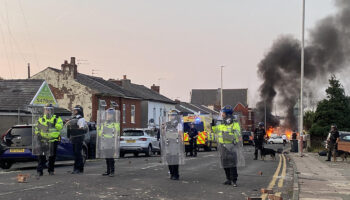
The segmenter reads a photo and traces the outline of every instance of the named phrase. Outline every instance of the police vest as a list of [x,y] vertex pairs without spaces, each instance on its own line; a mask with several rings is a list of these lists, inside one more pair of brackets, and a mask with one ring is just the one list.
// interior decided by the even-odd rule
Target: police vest
[[120,130],[120,123],[104,123],[100,128],[99,127],[98,134],[100,137],[111,138],[115,137],[115,134],[118,134]]
[[224,124],[221,124],[216,126],[216,130],[218,138],[218,142],[222,144],[226,144],[233,143],[233,142],[237,143],[239,142],[240,132],[240,127],[238,123],[236,122],[226,125]]
[[[46,115],[42,116],[44,117],[39,118],[38,122],[35,128],[35,134],[40,134],[42,138],[49,140],[49,142],[54,142],[59,140],[60,132],[60,131],[63,127],[63,123],[61,118],[60,117],[56,117],[56,115],[53,115],[50,119],[46,118]],[[55,122],[56,120],[56,124]]]

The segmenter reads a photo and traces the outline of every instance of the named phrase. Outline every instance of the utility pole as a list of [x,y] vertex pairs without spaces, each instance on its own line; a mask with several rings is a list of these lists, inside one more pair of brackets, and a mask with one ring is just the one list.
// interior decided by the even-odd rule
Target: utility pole
[[30,63],[28,63],[28,79],[30,79]]
[[305,0],[302,0],[302,29],[301,48],[301,79],[300,98],[300,110],[299,129],[300,137],[299,146],[299,155],[302,156],[303,144],[303,88],[304,70],[304,38],[305,20]]
[[266,99],[264,102],[265,107],[265,111],[264,114],[265,112],[264,116],[264,120],[265,132],[267,129],[266,130],[267,126],[267,114],[266,103]]
[[220,66],[221,70],[221,88],[220,93],[221,97],[220,98],[220,104],[222,109],[223,107],[223,70],[224,66]]

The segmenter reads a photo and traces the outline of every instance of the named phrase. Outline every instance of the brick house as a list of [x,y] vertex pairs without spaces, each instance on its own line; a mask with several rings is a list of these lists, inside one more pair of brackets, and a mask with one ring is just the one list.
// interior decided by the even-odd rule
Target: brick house
[[124,74],[123,79],[119,80],[112,79],[108,80],[115,85],[117,85],[130,92],[134,94],[142,100],[141,105],[141,127],[144,128],[152,127],[154,126],[159,128],[160,118],[164,117],[169,110],[175,109],[176,102],[160,94],[160,87],[153,84],[150,89],[142,85],[132,83],[130,79],[126,79],[128,77]]
[[238,103],[233,109],[235,114],[239,116],[240,121],[241,125],[241,129],[243,130],[250,131],[254,131],[255,126],[254,125],[254,113],[252,109],[247,106],[242,105],[244,104]]
[[69,64],[67,60],[61,65],[61,69],[58,69],[49,67],[31,77],[31,79],[44,79],[49,85],[59,105],[64,108],[71,110],[73,109],[75,105],[80,105],[84,108],[85,119],[88,121],[97,121],[97,111],[99,107],[99,102],[102,101],[107,104],[107,108],[113,106],[121,110],[121,128],[137,128],[141,127],[141,99],[131,92],[126,90],[119,86],[111,83],[101,78],[78,73],[77,65],[76,65],[74,56],[72,57]]

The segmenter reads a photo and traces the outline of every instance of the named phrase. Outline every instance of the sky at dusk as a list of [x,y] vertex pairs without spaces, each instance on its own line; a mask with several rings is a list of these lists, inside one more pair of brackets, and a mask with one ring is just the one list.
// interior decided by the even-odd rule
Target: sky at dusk
[[[132,82],[150,87],[153,83],[160,84],[161,93],[172,99],[176,98],[185,101],[189,101],[191,89],[220,87],[220,66],[224,64],[224,88],[249,88],[249,103],[253,108],[258,98],[258,89],[261,82],[257,75],[257,65],[274,41],[281,35],[293,35],[300,39],[301,31],[301,0],[136,0],[78,0],[74,1],[44,0],[0,0],[0,76],[7,79],[16,78],[27,78],[27,63],[31,63],[33,75],[49,66],[59,68],[63,61],[75,56],[79,63],[78,68],[79,73],[92,74],[105,78],[121,78],[125,74]],[[318,20],[336,11],[333,0],[306,0],[306,30],[312,28]],[[350,85],[350,82],[344,82],[345,85]]]

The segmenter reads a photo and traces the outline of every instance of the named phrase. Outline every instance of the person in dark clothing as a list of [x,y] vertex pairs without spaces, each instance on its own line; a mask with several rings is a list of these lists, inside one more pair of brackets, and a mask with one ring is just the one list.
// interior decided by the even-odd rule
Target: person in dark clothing
[[292,136],[292,140],[296,140],[297,138],[297,133],[294,131],[293,130]]
[[74,168],[72,174],[76,174],[83,173],[84,171],[84,165],[82,152],[83,144],[85,137],[86,132],[87,134],[87,125],[84,118],[83,109],[80,105],[76,105],[73,111],[73,117],[69,122],[68,128],[67,130],[67,134],[71,141],[73,145],[74,163]]
[[193,123],[191,123],[190,128],[188,132],[189,138],[190,140],[189,141],[190,149],[189,147],[190,155],[191,156],[192,156],[196,157],[197,155],[197,145],[198,131],[195,127],[195,124]]
[[260,155],[261,155],[263,147],[264,142],[264,138],[266,134],[264,127],[264,123],[262,122],[260,122],[258,126],[259,127],[255,129],[254,134],[255,154],[254,152],[255,157],[254,160],[257,160],[258,156],[258,153],[260,149]]
[[334,157],[334,159],[336,159],[336,155],[335,154],[337,149],[337,145],[339,138],[339,133],[337,129],[337,127],[335,124],[331,126],[331,130],[329,134],[327,139],[328,155],[328,159],[325,161],[331,161],[332,154]]

